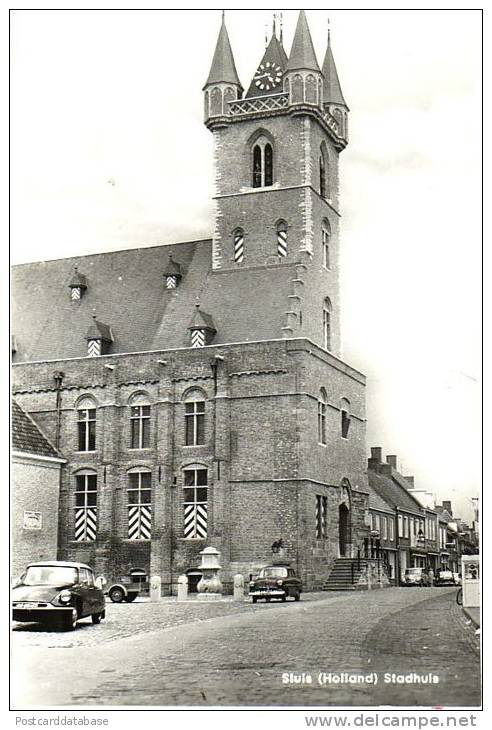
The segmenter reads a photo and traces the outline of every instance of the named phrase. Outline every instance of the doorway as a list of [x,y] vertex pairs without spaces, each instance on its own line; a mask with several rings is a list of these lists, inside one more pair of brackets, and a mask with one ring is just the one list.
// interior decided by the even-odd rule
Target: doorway
[[339,551],[340,557],[346,557],[347,553],[347,548],[350,541],[350,514],[349,510],[345,504],[341,504],[339,507]]

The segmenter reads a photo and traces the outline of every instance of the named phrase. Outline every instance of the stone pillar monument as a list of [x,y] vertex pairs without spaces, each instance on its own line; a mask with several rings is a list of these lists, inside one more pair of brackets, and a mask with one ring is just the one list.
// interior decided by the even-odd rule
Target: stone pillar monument
[[221,567],[219,564],[219,551],[212,547],[208,547],[200,552],[201,558],[201,562],[199,569],[202,573],[202,577],[197,586],[198,596],[198,600],[216,600],[222,598],[222,584],[219,577],[219,571]]

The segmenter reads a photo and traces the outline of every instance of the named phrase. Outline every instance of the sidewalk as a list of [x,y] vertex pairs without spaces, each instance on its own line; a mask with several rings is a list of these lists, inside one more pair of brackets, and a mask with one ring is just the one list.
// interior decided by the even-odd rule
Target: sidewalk
[[466,607],[468,608],[463,607],[463,611],[466,616],[470,619],[476,628],[480,628],[480,609],[477,607]]

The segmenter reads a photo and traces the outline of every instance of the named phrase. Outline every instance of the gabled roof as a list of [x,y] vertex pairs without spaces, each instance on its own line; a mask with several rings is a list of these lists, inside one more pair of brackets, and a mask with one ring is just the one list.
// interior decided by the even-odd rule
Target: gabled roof
[[[272,65],[280,67],[282,74],[285,72],[288,60],[287,56],[282,44],[277,38],[274,33],[259,65],[259,70],[263,65],[265,74]],[[282,83],[272,89],[261,89],[256,85],[254,77],[247,92],[246,97],[253,97],[263,95],[268,95],[281,92],[283,88]]]
[[14,399],[12,401],[12,446],[13,450],[34,455],[47,457],[60,458],[59,453],[44,434],[39,427]]
[[221,82],[234,84],[242,88],[237,72],[230,42],[223,14],[222,22],[209,74],[204,88],[208,85]]
[[[17,347],[14,362],[54,360],[87,356],[87,332],[94,310],[110,325],[113,337],[112,354],[165,350],[190,346],[188,326],[193,314],[199,292],[201,308],[212,316],[217,332],[215,344],[255,341],[281,338],[295,264],[228,271],[211,271],[212,241],[207,240],[110,252],[81,257],[23,264],[12,268],[12,328],[16,335]],[[75,303],[71,301],[66,289],[76,261],[89,278],[90,285],[83,298]],[[167,289],[162,275],[170,256],[182,266],[186,273],[178,289]],[[251,299],[251,292],[255,293],[256,307],[243,305]]]
[[422,513],[423,509],[411,495],[391,478],[377,473],[373,469],[368,469],[369,485],[393,508],[397,508],[414,513]]
[[299,16],[287,67],[287,71],[302,70],[312,70],[320,72],[319,65],[316,56],[307,19],[304,10],[301,10]]
[[324,79],[323,95],[325,103],[330,103],[339,105],[348,108],[343,96],[339,79],[331,47],[330,35],[328,35],[328,43],[325,57],[322,68]]

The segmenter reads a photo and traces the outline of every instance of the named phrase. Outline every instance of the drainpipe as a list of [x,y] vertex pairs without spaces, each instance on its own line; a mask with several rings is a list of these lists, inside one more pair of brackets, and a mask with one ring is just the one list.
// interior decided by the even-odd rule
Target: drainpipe
[[399,514],[399,508],[395,506],[395,526],[396,548],[396,569],[395,584],[399,587],[401,583],[401,575],[400,552],[400,547],[399,524],[398,516]]
[[55,439],[55,446],[58,451],[59,449],[60,442],[61,422],[61,391],[64,373],[60,371],[55,371],[53,377],[55,382],[56,394],[56,416]]

